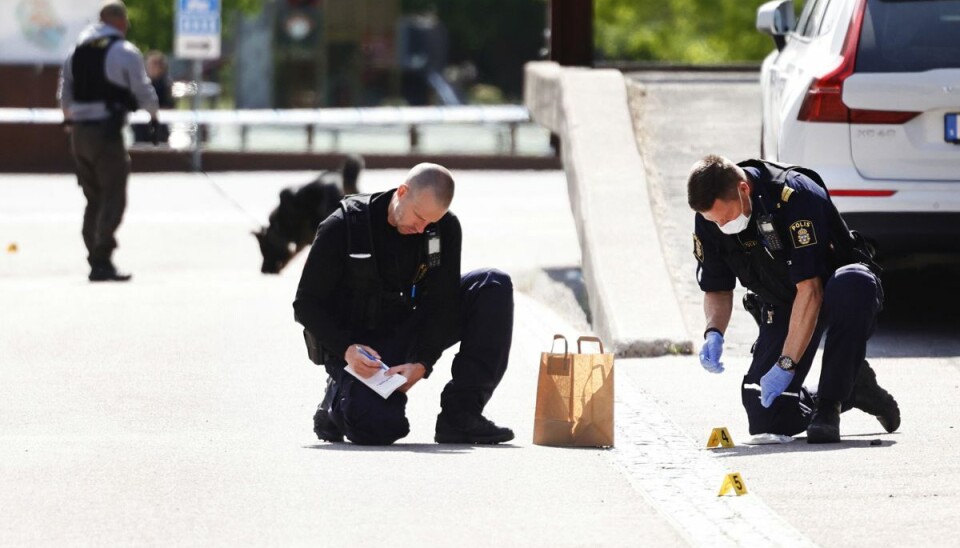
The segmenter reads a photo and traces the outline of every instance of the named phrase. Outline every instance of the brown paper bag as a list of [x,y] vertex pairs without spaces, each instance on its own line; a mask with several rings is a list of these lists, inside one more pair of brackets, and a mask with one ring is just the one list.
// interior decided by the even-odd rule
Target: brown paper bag
[[[614,379],[613,372],[614,354],[604,352],[602,342],[596,337],[582,336],[577,340],[577,354],[569,354],[566,339],[561,335],[554,335],[554,341],[563,340],[564,353],[545,352],[541,354],[536,405],[533,441],[537,445],[591,447],[612,447],[614,443]],[[597,342],[600,354],[583,354],[580,344],[585,341]]]

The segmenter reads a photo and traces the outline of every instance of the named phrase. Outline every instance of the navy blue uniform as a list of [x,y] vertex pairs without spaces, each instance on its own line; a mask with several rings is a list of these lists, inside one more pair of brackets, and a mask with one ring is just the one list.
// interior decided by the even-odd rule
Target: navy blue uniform
[[356,444],[387,445],[409,434],[409,424],[405,416],[406,394],[396,391],[386,400],[344,372],[344,355],[349,344],[363,343],[377,350],[385,364],[423,363],[429,376],[443,351],[460,341],[460,349],[452,364],[452,378],[440,395],[443,413],[480,414],[506,370],[512,338],[513,308],[513,286],[508,274],[490,269],[473,271],[461,276],[460,267],[462,233],[459,221],[451,211],[438,221],[441,255],[440,266],[426,269],[425,235],[403,235],[387,222],[387,209],[395,190],[373,196],[370,205],[370,230],[384,295],[376,327],[357,325],[351,320],[346,220],[340,208],[321,223],[306,262],[294,303],[295,317],[325,350],[327,372],[340,383],[329,414],[341,432]]
[[[850,402],[855,379],[866,354],[866,342],[873,332],[876,315],[882,307],[883,293],[879,278],[863,264],[846,264],[836,253],[828,220],[832,205],[824,189],[802,174],[791,171],[783,185],[775,184],[768,173],[747,166],[745,171],[751,182],[752,213],[747,229],[736,235],[724,235],[716,225],[698,213],[695,218],[694,253],[698,262],[697,274],[700,287],[704,292],[733,290],[738,279],[743,286],[758,294],[762,302],[760,331],[749,370],[743,379],[742,398],[748,417],[751,434],[769,433],[791,435],[804,431],[809,423],[813,404],[810,393],[802,387],[822,337],[826,333],[818,393],[822,398],[843,402]],[[796,283],[818,277],[824,284],[823,302],[810,344],[797,363],[795,376],[789,387],[766,409],[761,404],[759,382],[781,355],[788,331]],[[757,225],[758,218],[770,215],[779,243],[762,237]]]

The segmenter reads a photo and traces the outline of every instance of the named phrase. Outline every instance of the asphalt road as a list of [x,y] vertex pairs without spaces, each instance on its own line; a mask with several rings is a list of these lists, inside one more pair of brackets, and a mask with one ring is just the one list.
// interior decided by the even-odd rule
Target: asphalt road
[[[4,176],[0,181],[0,517],[0,546],[212,546],[451,546],[563,546],[628,544],[641,537],[659,546],[683,546],[681,536],[631,486],[610,451],[548,448],[531,445],[538,362],[557,332],[572,337],[585,332],[582,315],[567,285],[575,286],[580,254],[562,172],[461,172],[454,207],[464,227],[463,270],[489,265],[511,273],[515,286],[516,313],[510,366],[486,413],[516,431],[516,441],[499,446],[436,445],[432,438],[440,391],[448,378],[453,351],[445,353],[431,378],[413,388],[408,409],[412,433],[398,444],[385,448],[319,443],[312,431],[312,416],[326,375],[307,360],[291,305],[304,256],[294,261],[278,276],[261,275],[259,251],[250,230],[265,220],[283,186],[306,183],[313,173],[278,173],[133,175],[116,263],[135,274],[130,284],[88,284],[80,227],[83,198],[72,176]],[[360,189],[371,192],[398,185],[404,171],[368,171],[361,176]]]
[[[409,408],[413,433],[398,446],[381,449],[318,443],[309,428],[324,376],[307,362],[290,305],[303,257],[278,276],[262,276],[252,230],[267,217],[281,187],[308,181],[310,174],[135,175],[116,262],[136,275],[131,285],[89,285],[79,231],[83,195],[69,176],[3,176],[0,189],[0,545],[313,545],[652,546],[955,545],[954,520],[960,501],[960,464],[952,456],[960,427],[960,353],[954,273],[892,273],[887,280],[888,306],[868,353],[882,383],[896,395],[905,416],[900,432],[886,435],[873,418],[854,411],[843,415],[843,444],[811,447],[801,440],[778,446],[745,447],[746,429],[738,387],[755,331],[751,318],[738,310],[728,337],[726,375],[706,375],[692,355],[617,362],[617,448],[607,451],[544,448],[530,444],[537,362],[557,331],[573,336],[588,330],[569,288],[577,289],[580,253],[562,173],[462,173],[454,208],[465,227],[464,269],[491,265],[510,272],[516,286],[517,317],[510,369],[487,410],[493,419],[516,429],[516,442],[500,447],[439,446],[432,443],[433,423],[451,352],[429,381],[417,386]],[[752,74],[644,74],[644,85],[630,90],[662,245],[691,339],[703,332],[699,293],[693,280],[692,215],[686,208],[683,185],[689,165],[708,151],[742,159],[758,150],[757,87]],[[716,497],[724,473],[741,472],[750,493],[743,497]],[[703,448],[712,427],[727,426],[738,446],[712,452]],[[402,171],[365,173],[360,188],[372,190],[397,185]]]
[[[960,505],[960,463],[951,456],[960,433],[960,411],[954,403],[960,394],[960,294],[956,290],[956,269],[932,268],[925,271],[888,272],[885,278],[887,305],[879,320],[878,331],[868,346],[868,357],[882,383],[899,399],[904,421],[898,433],[886,434],[873,419],[855,410],[842,415],[843,443],[836,446],[809,446],[801,439],[785,446],[737,447],[716,454],[731,470],[739,470],[765,502],[813,541],[824,546],[858,546],[883,543],[901,546],[955,545],[953,509]],[[756,73],[638,73],[631,75],[631,102],[666,259],[691,337],[698,341],[704,327],[700,292],[695,282],[691,240],[693,217],[686,204],[685,183],[690,166],[706,153],[718,153],[738,161],[759,154],[760,102]],[[695,357],[666,360],[659,368],[644,361],[633,374],[645,391],[662,403],[668,416],[693,436],[698,430],[705,441],[710,424],[730,426],[735,439],[746,439],[746,420],[740,407],[738,383],[749,362],[749,347],[756,333],[752,319],[738,307],[726,339],[726,374],[715,376],[700,371]],[[872,439],[882,440],[879,446],[868,445]],[[807,380],[816,380],[816,370]]]

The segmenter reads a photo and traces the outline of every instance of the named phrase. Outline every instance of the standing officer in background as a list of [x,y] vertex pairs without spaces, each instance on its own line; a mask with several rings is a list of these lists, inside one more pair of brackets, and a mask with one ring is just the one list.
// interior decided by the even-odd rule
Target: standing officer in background
[[[698,282],[703,291],[706,322],[705,341],[700,356],[701,366],[713,373],[721,373],[723,336],[731,317],[735,279],[759,296],[761,325],[750,368],[743,380],[742,398],[748,417],[750,433],[792,436],[806,429],[808,443],[839,443],[840,412],[853,406],[877,417],[886,431],[892,432],[900,426],[900,413],[895,399],[877,384],[876,375],[865,360],[866,344],[875,326],[875,318],[883,303],[883,292],[876,265],[860,236],[849,231],[814,171],[753,160],[736,165],[724,158],[710,155],[695,164],[688,179],[688,202],[695,214],[694,252],[698,263]],[[824,331],[826,335],[818,393],[802,386]]]
[[[319,226],[305,265],[293,305],[297,322],[302,323],[311,361],[325,366],[329,376],[327,392],[314,417],[314,431],[321,440],[339,442],[345,436],[357,445],[388,445],[410,433],[405,411],[409,389],[429,375],[444,350],[459,341],[461,347],[452,364],[452,379],[443,389],[435,433],[437,443],[502,443],[514,438],[512,430],[497,426],[481,414],[506,369],[512,337],[513,289],[509,276],[496,270],[476,270],[460,277],[462,228],[456,216],[448,210],[454,194],[454,181],[449,171],[439,165],[425,163],[415,166],[397,189],[377,194],[348,196]],[[391,366],[389,373],[403,375],[408,381],[385,399],[343,370],[348,363],[364,378],[379,372],[378,362],[365,356],[365,352]]]
[[[172,82],[169,76],[169,66],[167,58],[162,52],[154,50],[148,52],[145,57],[146,72],[157,95],[160,109],[170,109],[176,106],[172,91]],[[156,125],[154,124],[131,124],[134,136],[134,141],[145,143],[152,142],[156,144],[165,143],[169,140],[169,127],[165,124]]]
[[132,275],[118,271],[112,261],[112,254],[117,245],[114,235],[122,219],[126,203],[126,190],[130,164],[122,133],[129,112],[142,108],[150,113],[152,127],[157,128],[158,98],[146,73],[143,59],[138,49],[124,38],[129,25],[125,4],[117,0],[102,3],[99,22],[83,30],[75,48],[64,62],[58,87],[58,94],[66,123],[72,128],[72,148],[76,164],[78,181],[87,200],[82,231],[91,269],[89,281],[128,281]]

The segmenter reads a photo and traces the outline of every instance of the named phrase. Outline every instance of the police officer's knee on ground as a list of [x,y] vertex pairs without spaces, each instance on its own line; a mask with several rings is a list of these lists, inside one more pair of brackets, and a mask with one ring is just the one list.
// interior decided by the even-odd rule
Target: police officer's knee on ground
[[[748,300],[759,316],[760,331],[741,391],[751,434],[794,435],[806,430],[809,443],[839,443],[840,412],[854,406],[875,416],[889,433],[899,428],[900,414],[895,399],[876,383],[876,375],[865,360],[866,344],[884,300],[878,268],[862,238],[849,230],[833,204],[818,173],[800,167],[790,168],[756,160],[735,164],[720,156],[708,156],[693,166],[688,182],[688,203],[696,213],[694,243],[699,285],[704,292],[706,327],[700,361],[707,372],[722,373],[723,336],[731,317],[736,279],[757,296]],[[822,335],[826,334],[818,392],[814,393],[803,386]]]
[[[435,433],[437,443],[498,443],[511,440],[514,433],[487,420],[481,413],[506,370],[512,336],[513,290],[509,276],[496,270],[479,270],[460,276],[462,228],[456,216],[448,210],[454,194],[454,180],[446,168],[433,164],[421,164],[412,169],[403,183],[396,189],[377,194],[351,196],[341,201],[341,207],[320,224],[300,281],[294,305],[296,320],[302,324],[311,360],[324,365],[330,377],[325,395],[314,417],[314,429],[320,440],[341,441],[345,438],[359,444],[383,445],[392,443],[410,433],[405,411],[408,391],[430,372],[444,350],[460,341],[460,349],[452,363],[452,379],[443,389]],[[379,360],[391,366],[389,373],[407,377],[406,383],[385,399],[343,370],[347,363],[364,378],[379,372]]]

